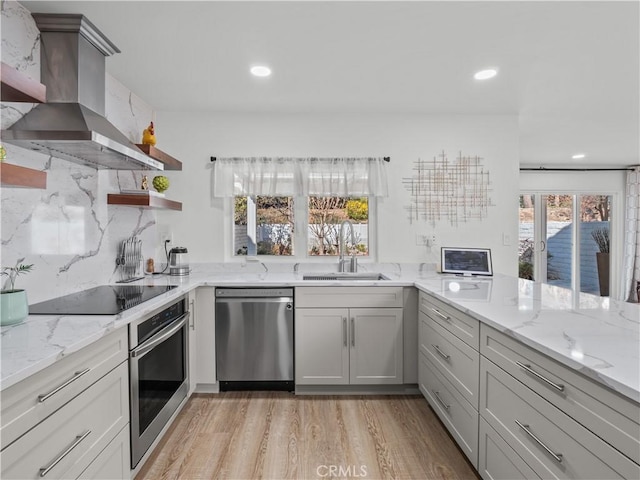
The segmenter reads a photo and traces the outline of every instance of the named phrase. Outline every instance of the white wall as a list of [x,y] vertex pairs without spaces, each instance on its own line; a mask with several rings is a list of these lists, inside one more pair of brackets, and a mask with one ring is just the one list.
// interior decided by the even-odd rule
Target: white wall
[[[167,197],[183,202],[183,212],[158,212],[158,231],[170,228],[174,238],[174,244],[188,246],[192,262],[217,262],[230,258],[225,253],[225,222],[231,223],[231,211],[225,211],[223,199],[210,199],[211,156],[391,156],[388,167],[390,196],[378,202],[378,262],[437,262],[440,246],[466,246],[489,247],[494,253],[494,271],[517,275],[518,132],[516,116],[484,116],[357,114],[236,114],[193,112],[157,112],[156,133],[159,148],[183,161],[183,172],[166,172],[171,182]],[[492,179],[491,197],[495,206],[489,208],[488,218],[454,227],[441,220],[434,229],[427,223],[410,224],[405,208],[409,203],[409,195],[401,181],[411,176],[413,164],[418,158],[430,159],[444,150],[453,161],[461,150],[464,155],[482,156]],[[438,242],[432,251],[416,245],[416,233],[435,233]],[[510,245],[503,246],[503,232],[511,238]]]

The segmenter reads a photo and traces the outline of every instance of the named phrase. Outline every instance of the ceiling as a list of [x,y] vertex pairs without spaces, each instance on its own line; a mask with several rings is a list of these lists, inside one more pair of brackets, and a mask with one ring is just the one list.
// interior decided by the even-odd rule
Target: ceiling
[[[520,164],[530,166],[624,166],[639,163],[640,57],[640,2],[486,1],[353,1],[254,1],[21,1],[32,12],[83,13],[123,52],[107,59],[107,71],[158,110],[241,112],[490,114],[518,115],[520,128]],[[268,64],[274,72],[269,78],[253,78],[248,71],[251,64]],[[489,66],[499,69],[498,77],[482,82],[473,79],[473,72]],[[587,154],[583,160],[570,159],[578,151]]]

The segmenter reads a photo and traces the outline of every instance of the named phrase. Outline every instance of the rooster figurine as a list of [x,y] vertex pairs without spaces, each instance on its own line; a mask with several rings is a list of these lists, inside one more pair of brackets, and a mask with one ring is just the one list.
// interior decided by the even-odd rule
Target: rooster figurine
[[142,143],[142,144],[154,146],[156,145],[156,140],[154,132],[154,127],[153,122],[150,122],[149,126],[145,129],[143,130]]

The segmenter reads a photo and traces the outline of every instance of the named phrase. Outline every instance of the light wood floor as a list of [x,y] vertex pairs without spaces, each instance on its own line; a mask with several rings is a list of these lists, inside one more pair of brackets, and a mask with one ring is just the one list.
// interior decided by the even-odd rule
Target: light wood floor
[[295,396],[289,393],[269,392],[228,392],[214,395],[193,395],[136,479],[318,479],[349,478],[372,479],[479,479],[476,473],[441,425],[423,397],[419,396]]

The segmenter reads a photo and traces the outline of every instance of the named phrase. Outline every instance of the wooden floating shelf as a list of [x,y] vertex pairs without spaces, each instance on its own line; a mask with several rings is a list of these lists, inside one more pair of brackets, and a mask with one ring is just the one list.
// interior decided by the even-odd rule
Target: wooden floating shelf
[[46,189],[47,176],[46,172],[36,170],[4,162],[0,162],[0,175],[2,187],[20,187]]
[[137,147],[150,157],[163,163],[164,165],[164,170],[182,170],[182,162],[181,162],[170,155],[153,146],[144,144],[136,144]]
[[107,204],[112,205],[131,206],[145,208],[168,209],[173,210],[182,211],[182,203],[164,198],[150,195],[120,194],[108,194],[107,199]]
[[3,62],[0,62],[1,92],[1,100],[9,102],[19,102],[42,103],[46,102],[46,87],[42,84]]

